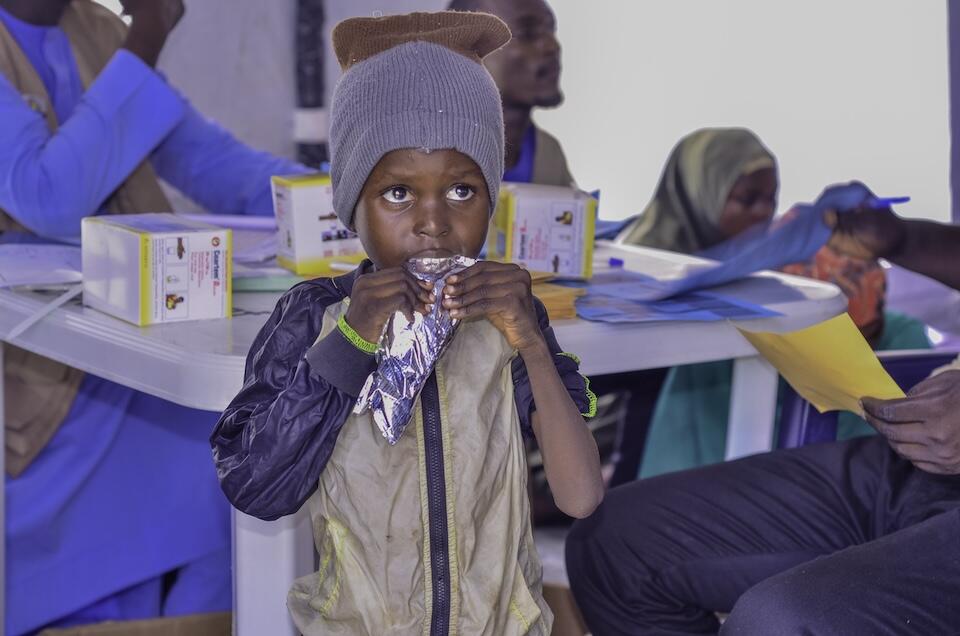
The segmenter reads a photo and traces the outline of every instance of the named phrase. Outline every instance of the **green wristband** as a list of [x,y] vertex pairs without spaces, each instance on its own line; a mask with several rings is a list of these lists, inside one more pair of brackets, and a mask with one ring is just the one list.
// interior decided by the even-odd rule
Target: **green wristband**
[[345,320],[345,316],[341,315],[337,322],[338,328],[345,338],[359,350],[368,354],[374,354],[377,350],[377,344],[368,341],[361,337]]
[[588,411],[580,414],[586,418],[592,418],[596,416],[597,412],[597,397],[590,388],[590,382],[589,378],[585,376],[580,376],[584,378],[585,384],[585,390],[589,403]]

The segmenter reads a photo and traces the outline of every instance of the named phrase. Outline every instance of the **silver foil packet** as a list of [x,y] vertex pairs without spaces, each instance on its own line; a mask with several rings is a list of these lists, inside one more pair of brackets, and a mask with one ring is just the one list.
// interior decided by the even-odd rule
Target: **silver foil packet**
[[448,277],[473,265],[477,260],[461,256],[441,258],[419,258],[409,260],[404,266],[415,278],[432,283],[437,301],[427,315],[416,313],[414,321],[410,323],[402,312],[396,312],[387,322],[379,341],[376,354],[377,368],[367,379],[354,408],[355,415],[371,409],[375,423],[391,446],[399,440],[411,418],[418,396],[447,345],[451,340],[460,321],[451,318],[448,311],[441,307],[442,290]]

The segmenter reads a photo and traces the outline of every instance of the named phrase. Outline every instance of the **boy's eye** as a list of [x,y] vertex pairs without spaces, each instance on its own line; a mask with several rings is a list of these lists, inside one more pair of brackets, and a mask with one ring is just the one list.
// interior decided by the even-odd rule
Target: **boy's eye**
[[475,190],[470,186],[463,184],[458,184],[449,189],[447,194],[447,198],[456,201],[466,201],[472,198],[475,194]]
[[384,191],[381,196],[387,201],[391,203],[404,203],[412,201],[413,199],[408,189],[402,186],[394,186]]

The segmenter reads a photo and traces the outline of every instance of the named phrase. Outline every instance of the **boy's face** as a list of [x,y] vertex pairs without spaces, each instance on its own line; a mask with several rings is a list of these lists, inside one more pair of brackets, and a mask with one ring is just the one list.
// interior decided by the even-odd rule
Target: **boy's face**
[[412,257],[440,257],[460,255],[476,258],[484,243],[488,227],[490,203],[485,180],[479,168],[472,159],[454,150],[437,150],[429,152],[403,148],[386,154],[371,172],[360,195],[355,211],[356,228],[368,256],[379,269],[397,267]]

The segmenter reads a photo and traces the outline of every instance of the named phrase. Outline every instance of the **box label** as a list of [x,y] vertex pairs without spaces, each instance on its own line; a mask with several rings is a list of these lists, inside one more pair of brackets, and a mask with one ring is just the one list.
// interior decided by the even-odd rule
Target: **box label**
[[229,316],[230,312],[227,306],[229,275],[227,263],[227,242],[224,238],[197,233],[177,236],[151,237],[152,264],[150,293],[152,310],[149,322],[153,323]]

